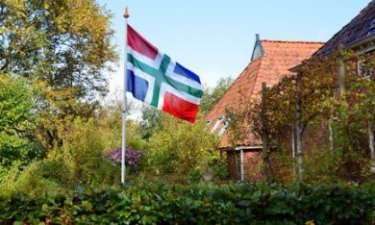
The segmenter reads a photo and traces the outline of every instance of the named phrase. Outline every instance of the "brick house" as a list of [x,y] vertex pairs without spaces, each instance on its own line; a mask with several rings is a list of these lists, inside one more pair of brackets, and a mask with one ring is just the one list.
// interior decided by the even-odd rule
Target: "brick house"
[[212,133],[214,133],[222,137],[220,145],[220,150],[225,151],[227,155],[230,177],[235,180],[249,180],[252,175],[260,176],[260,173],[256,171],[261,163],[260,152],[262,148],[262,141],[250,132],[243,141],[232,144],[226,130],[228,126],[229,120],[225,117],[227,109],[235,110],[239,108],[241,103],[244,99],[249,99],[257,101],[262,87],[262,83],[266,82],[268,86],[272,86],[279,82],[284,76],[292,74],[289,69],[298,65],[304,60],[307,59],[323,45],[323,43],[317,42],[282,41],[260,40],[258,34],[257,37],[250,63],[238,77],[220,100],[205,117]]
[[[339,31],[321,48],[313,55],[318,56],[326,56],[338,50],[340,44],[344,49],[349,49],[355,52],[359,55],[374,55],[375,51],[375,0],[372,0],[363,10],[346,25]],[[368,146],[370,154],[369,154],[373,162],[372,173],[375,173],[375,162],[374,129],[374,125],[372,126],[369,125],[368,130]],[[357,60],[357,75],[360,77],[370,76],[373,78],[375,78],[374,68],[367,68],[365,71],[361,66],[361,62]],[[341,71],[346,71],[343,67]]]
[[[222,137],[220,146],[220,150],[225,151],[227,156],[230,175],[232,179],[244,181],[250,179],[250,175],[255,168],[262,163],[261,158],[262,141],[251,133],[242,141],[233,144],[229,139],[226,130],[229,121],[225,117],[225,110],[229,108],[234,109],[239,108],[241,99],[259,100],[262,82],[266,82],[268,86],[273,86],[282,78],[287,75],[298,73],[298,66],[304,60],[309,59],[311,55],[322,56],[328,55],[336,51],[339,45],[343,45],[346,48],[351,49],[360,54],[375,53],[375,0],[372,0],[362,11],[328,41],[326,43],[312,42],[300,42],[260,40],[258,35],[254,48],[251,60],[249,64],[226,92],[222,98],[205,117],[209,126],[211,131]],[[371,152],[371,157],[375,162],[374,137],[373,128],[369,128],[369,148]],[[315,141],[322,138],[309,128],[305,135],[311,136],[310,140],[305,139],[307,146],[309,141]],[[322,134],[324,139],[328,139],[328,135]],[[358,69],[361,73],[360,63],[358,63]],[[248,167],[245,165],[253,165]]]

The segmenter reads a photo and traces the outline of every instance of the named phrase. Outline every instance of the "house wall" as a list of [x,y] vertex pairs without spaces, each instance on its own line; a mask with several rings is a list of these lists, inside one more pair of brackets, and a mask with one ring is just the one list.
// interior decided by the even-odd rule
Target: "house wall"
[[[244,150],[243,155],[244,161],[243,159],[244,166],[243,164],[244,170],[244,181],[252,181],[259,180],[263,178],[263,176],[261,172],[261,167],[262,163],[261,152],[256,152],[248,150]],[[242,151],[229,150],[225,153],[227,153],[227,157],[229,172],[230,179],[236,181],[240,181],[241,179],[241,159],[240,152]]]
[[236,163],[239,163],[238,156],[239,158],[239,153],[238,155],[236,151],[228,151],[226,152],[227,156],[228,170],[229,176],[231,180],[237,180],[239,179],[237,175],[239,170],[238,164],[237,166]]
[[[328,122],[326,123],[316,124],[312,123],[305,130],[303,138],[303,148],[305,156],[308,157],[318,149],[321,150],[328,150],[330,146]],[[261,180],[264,178],[262,171],[263,162],[261,150],[254,152],[254,150],[244,150],[243,156],[244,158],[244,180],[245,182]],[[292,165],[283,161],[284,160],[279,161],[277,157],[272,157],[276,154],[271,154],[271,169],[274,176],[281,182],[287,182],[292,180],[295,175],[294,169]],[[240,151],[228,150],[226,152],[230,179],[234,181],[241,181],[241,172]],[[287,157],[293,158],[292,150],[293,148],[292,130],[289,132],[285,132],[283,137],[280,137],[280,145],[277,145],[283,148],[275,151],[286,151]]]

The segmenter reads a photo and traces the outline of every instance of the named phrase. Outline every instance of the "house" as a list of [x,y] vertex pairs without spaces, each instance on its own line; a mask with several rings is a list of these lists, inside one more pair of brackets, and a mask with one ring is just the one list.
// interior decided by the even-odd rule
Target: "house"
[[[248,180],[252,172],[257,173],[256,167],[262,164],[260,152],[262,148],[262,141],[250,132],[245,139],[239,142],[232,143],[226,130],[230,121],[225,116],[226,109],[235,109],[241,107],[241,99],[254,100],[259,100],[262,82],[266,82],[268,86],[272,86],[279,82],[281,78],[292,73],[298,73],[298,67],[302,61],[307,59],[311,56],[326,56],[336,51],[339,45],[353,50],[359,54],[367,54],[375,53],[375,0],[372,0],[362,11],[328,41],[326,43],[312,42],[299,42],[277,41],[260,40],[258,35],[255,45],[250,63],[227,91],[222,98],[205,117],[209,125],[212,132],[223,137],[220,145],[220,149],[226,152],[228,157],[229,171],[232,178],[241,181]],[[371,157],[375,162],[374,137],[373,127],[369,129],[369,146],[371,153]],[[361,71],[360,64],[358,62],[358,70]],[[310,139],[314,140],[319,137],[311,137]],[[246,167],[249,164],[254,166]]]
[[244,70],[234,82],[217,104],[207,114],[205,118],[211,132],[223,137],[220,144],[220,149],[226,152],[228,161],[230,175],[232,179],[244,181],[250,179],[254,176],[261,176],[257,169],[261,163],[261,159],[260,152],[262,148],[262,141],[251,132],[244,139],[233,144],[228,135],[227,129],[230,119],[225,118],[227,109],[235,110],[240,108],[243,100],[257,101],[262,87],[262,83],[266,82],[268,86],[272,86],[279,82],[284,76],[292,74],[289,69],[298,65],[303,61],[307,59],[324,44],[320,42],[282,41],[261,40],[257,34],[256,41],[249,65]]
[[[372,0],[364,9],[345,26],[339,31],[323,46],[313,55],[318,56],[325,56],[337,51],[339,45],[344,48],[352,50],[358,54],[358,55],[373,54],[375,53],[375,0]],[[374,131],[374,126],[368,126],[368,147],[370,151],[370,156],[373,161],[374,165],[371,170],[375,174],[375,154]],[[370,76],[375,79],[374,68],[370,68],[369,70],[365,71],[361,68],[361,63],[359,60],[357,63],[357,70],[359,75],[366,76]],[[345,69],[343,68],[342,70],[345,76]]]

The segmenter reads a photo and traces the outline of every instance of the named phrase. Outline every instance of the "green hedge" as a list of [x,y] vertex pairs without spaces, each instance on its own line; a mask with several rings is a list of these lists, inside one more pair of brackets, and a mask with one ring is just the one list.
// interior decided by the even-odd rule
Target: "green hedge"
[[85,192],[77,192],[61,193],[54,196],[41,196],[32,199],[20,195],[0,200],[0,224],[7,224],[273,224],[337,224],[341,225],[352,224],[372,224],[374,219],[375,201],[375,193],[373,184],[366,187],[351,186],[299,185],[283,187],[262,184],[244,185],[229,185],[217,186],[206,184],[201,184],[189,186],[155,184],[148,186],[127,188],[126,192],[112,189],[102,190],[93,190]]

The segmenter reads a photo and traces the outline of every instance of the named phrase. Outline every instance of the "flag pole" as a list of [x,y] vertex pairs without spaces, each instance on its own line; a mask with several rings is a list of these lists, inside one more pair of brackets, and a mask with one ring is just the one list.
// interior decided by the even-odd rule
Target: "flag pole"
[[126,97],[127,81],[127,44],[128,46],[127,39],[127,27],[129,15],[127,6],[126,5],[124,14],[125,22],[125,34],[124,63],[124,85],[123,95],[122,116],[122,144],[121,165],[121,184],[124,185],[125,183],[126,166],[125,165],[126,143],[126,109],[127,101]]

